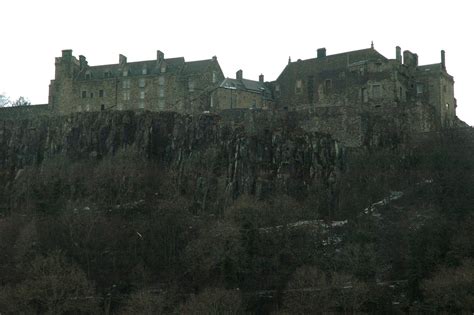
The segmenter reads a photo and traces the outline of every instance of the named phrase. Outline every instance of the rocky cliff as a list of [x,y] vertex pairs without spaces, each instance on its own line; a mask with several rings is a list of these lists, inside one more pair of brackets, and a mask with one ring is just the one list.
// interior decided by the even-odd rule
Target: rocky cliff
[[204,206],[207,200],[215,200],[223,196],[232,199],[242,194],[250,194],[260,196],[277,192],[296,194],[308,192],[314,185],[328,187],[333,185],[344,166],[344,149],[328,136],[294,129],[283,128],[250,132],[242,125],[225,123],[218,115],[206,114],[193,117],[174,113],[122,112],[83,113],[59,117],[40,117],[18,121],[0,119],[0,171],[4,187],[14,180],[22,169],[33,166],[38,167],[59,157],[71,162],[84,161],[100,161],[107,158],[110,163],[114,163],[113,157],[123,151],[156,163],[163,169],[172,170],[176,180],[183,189],[194,190],[196,199]]

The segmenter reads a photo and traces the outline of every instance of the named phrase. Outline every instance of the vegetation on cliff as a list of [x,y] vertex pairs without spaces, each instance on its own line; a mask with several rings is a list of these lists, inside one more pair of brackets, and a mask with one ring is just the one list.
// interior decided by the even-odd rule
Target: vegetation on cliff
[[217,116],[205,115],[194,119],[176,114],[126,113],[82,114],[60,118],[30,120],[15,124],[3,120],[0,138],[0,313],[74,313],[139,314],[184,313],[237,314],[247,312],[285,314],[333,311],[348,312],[378,312],[419,310],[455,312],[473,310],[474,192],[474,150],[472,133],[448,132],[433,134],[402,145],[346,150],[325,135],[309,134],[296,129],[265,130],[249,133],[244,126],[227,126]]

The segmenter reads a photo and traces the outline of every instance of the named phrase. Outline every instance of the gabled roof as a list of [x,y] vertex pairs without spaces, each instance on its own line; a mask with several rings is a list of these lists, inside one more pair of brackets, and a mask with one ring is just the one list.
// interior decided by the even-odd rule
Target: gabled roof
[[219,86],[220,88],[231,89],[239,90],[254,93],[263,94],[264,98],[271,99],[271,91],[269,87],[263,82],[250,80],[246,79],[241,79],[225,78]]
[[199,74],[206,71],[212,67],[214,60],[212,59],[208,59],[206,60],[202,60],[196,61],[186,62],[183,71],[184,74],[188,75]]
[[219,87],[233,89],[237,89],[242,90],[259,93],[266,90],[267,88],[265,84],[263,82],[250,80],[246,79],[239,79],[225,78]]
[[310,67],[313,72],[321,72],[327,70],[333,70],[338,69],[345,68],[350,65],[367,61],[374,61],[378,60],[387,61],[388,59],[374,49],[372,48],[365,49],[341,53],[332,55],[328,55],[324,57],[308,59],[304,60],[299,60],[295,62],[290,62],[285,68],[282,73],[279,77],[286,71],[290,69],[296,69],[299,67],[303,67],[305,68]]
[[[184,57],[179,57],[175,58],[168,58],[163,61],[166,66],[166,73],[175,73],[180,72],[186,75],[200,74],[206,71],[211,67],[214,60],[212,59],[196,61],[186,62]],[[86,72],[90,73],[93,79],[101,79],[105,77],[105,72],[110,72],[112,77],[122,75],[119,71],[123,70],[123,66],[119,64],[110,64],[108,65],[90,66],[83,70],[78,76],[79,78],[84,79]],[[147,69],[147,74],[160,73],[160,63],[156,60],[148,60],[146,61],[130,62],[126,63],[126,69],[128,69],[131,75],[142,75],[142,70]]]

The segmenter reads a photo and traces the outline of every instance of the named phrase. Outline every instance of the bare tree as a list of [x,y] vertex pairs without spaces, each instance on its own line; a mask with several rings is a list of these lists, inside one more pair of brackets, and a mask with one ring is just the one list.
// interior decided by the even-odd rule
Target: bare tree
[[4,94],[0,94],[0,107],[2,107],[9,106],[11,103],[10,99],[9,98],[9,97]]
[[11,103],[11,106],[15,107],[20,106],[27,106],[31,105],[31,102],[26,98],[22,96],[19,97],[19,98]]

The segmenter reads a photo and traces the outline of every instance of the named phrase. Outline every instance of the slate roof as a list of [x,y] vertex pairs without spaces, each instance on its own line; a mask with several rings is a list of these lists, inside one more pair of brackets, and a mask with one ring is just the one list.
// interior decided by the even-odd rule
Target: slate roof
[[[206,60],[186,62],[184,57],[179,57],[164,59],[166,66],[166,73],[179,73],[181,72],[186,75],[197,74],[204,72],[211,67],[213,61],[212,59]],[[110,72],[111,76],[109,77],[122,76],[122,73],[118,72],[122,70],[121,64],[111,64],[107,65],[90,66],[78,75],[78,79],[85,79],[85,73],[87,72],[91,74],[91,79],[101,79],[106,78],[105,73]],[[147,60],[149,61],[127,62],[126,65],[130,76],[137,75],[142,75],[142,71],[145,67],[147,70],[147,74],[160,74],[160,69],[157,60]]]
[[264,83],[259,81],[255,81],[246,79],[239,79],[227,78],[222,81],[219,87],[229,89],[236,89],[254,93],[259,93],[260,95],[263,91],[265,97],[271,99],[271,91],[268,86]]
[[321,71],[338,69],[345,68],[349,65],[351,65],[367,61],[374,61],[378,60],[387,61],[388,59],[371,47],[366,49],[358,50],[336,54],[318,58],[314,58],[303,60],[299,60],[294,62],[290,62],[285,68],[280,76],[286,71],[290,69],[296,69],[299,67],[310,68],[314,71],[318,72]]
[[418,66],[417,70],[423,72],[431,72],[438,71],[442,70],[442,66],[441,63],[436,63],[438,64],[434,64]]
[[199,74],[208,70],[208,69],[212,67],[213,60],[212,59],[208,59],[206,60],[202,60],[196,61],[186,62],[183,70],[183,74],[188,75]]

